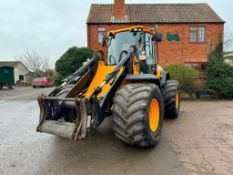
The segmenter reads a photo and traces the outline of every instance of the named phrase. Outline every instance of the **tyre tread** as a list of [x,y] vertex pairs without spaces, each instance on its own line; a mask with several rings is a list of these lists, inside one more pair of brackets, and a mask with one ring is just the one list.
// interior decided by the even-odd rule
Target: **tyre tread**
[[122,87],[116,94],[114,98],[113,113],[113,130],[115,133],[116,137],[125,142],[131,145],[142,147],[150,147],[156,144],[148,138],[144,128],[145,118],[145,110],[147,107],[147,99],[149,98],[150,92],[159,87],[153,84],[148,84],[136,83],[134,84],[128,84]]

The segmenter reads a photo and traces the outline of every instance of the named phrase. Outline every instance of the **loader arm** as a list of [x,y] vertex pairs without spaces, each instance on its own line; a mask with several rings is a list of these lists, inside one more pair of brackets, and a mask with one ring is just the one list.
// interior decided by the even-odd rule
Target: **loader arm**
[[[89,129],[95,128],[102,123],[107,113],[110,109],[112,105],[112,98],[126,76],[130,69],[129,63],[130,63],[131,54],[127,54],[124,58],[120,58],[121,61],[115,66],[103,66],[103,61],[99,60],[96,61],[96,57],[91,60],[86,65],[75,72],[69,79],[70,81],[78,76],[81,76],[77,83],[72,86],[71,87],[64,96],[60,95],[65,90],[66,84],[69,84],[69,81],[60,87],[55,90],[48,96],[43,95],[39,96],[38,101],[40,108],[40,120],[37,129],[38,132],[44,132],[48,133],[73,140],[77,140],[85,138],[86,134]],[[103,77],[103,81],[100,81],[99,72],[104,67],[110,72]],[[69,119],[68,113],[71,113],[76,116],[74,120]]]

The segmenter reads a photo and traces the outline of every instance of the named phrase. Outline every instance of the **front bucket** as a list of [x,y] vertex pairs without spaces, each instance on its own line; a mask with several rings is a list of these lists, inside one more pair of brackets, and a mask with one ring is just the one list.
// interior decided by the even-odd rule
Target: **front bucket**
[[42,123],[40,131],[43,132],[54,135],[58,135],[57,136],[69,139],[73,139],[74,135],[75,135],[76,125],[73,123],[66,122],[52,121],[53,120],[47,121],[46,120]]
[[[85,138],[86,134],[87,122],[87,113],[85,104],[84,99],[74,98],[70,98],[50,97],[46,97],[43,95],[39,96],[38,101],[40,108],[40,120],[39,124],[37,128],[37,132],[41,132],[50,134],[69,139],[74,140],[82,139]],[[56,115],[65,113],[64,111],[66,102],[70,104],[70,102],[73,102],[73,105],[68,105],[69,107],[76,111],[77,115],[76,121],[75,119],[73,123],[67,122],[56,116]],[[57,106],[59,103],[59,107],[54,107],[55,102]]]

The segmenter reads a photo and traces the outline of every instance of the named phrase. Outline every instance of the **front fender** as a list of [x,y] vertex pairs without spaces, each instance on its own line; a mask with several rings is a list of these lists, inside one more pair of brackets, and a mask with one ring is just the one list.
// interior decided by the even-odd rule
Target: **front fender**
[[160,81],[159,77],[155,76],[157,75],[149,74],[143,74],[135,75],[131,74],[133,75],[127,75],[125,79],[126,81],[131,82],[140,82],[138,83],[143,82],[141,83],[146,82],[148,82],[156,84],[160,89]]

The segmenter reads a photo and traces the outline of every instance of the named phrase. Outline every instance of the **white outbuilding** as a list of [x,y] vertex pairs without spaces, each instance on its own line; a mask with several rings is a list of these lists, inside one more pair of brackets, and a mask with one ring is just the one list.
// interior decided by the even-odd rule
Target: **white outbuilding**
[[10,67],[14,68],[14,77],[15,83],[18,82],[26,83],[31,84],[33,77],[33,72],[28,69],[21,61],[0,61],[0,67]]

